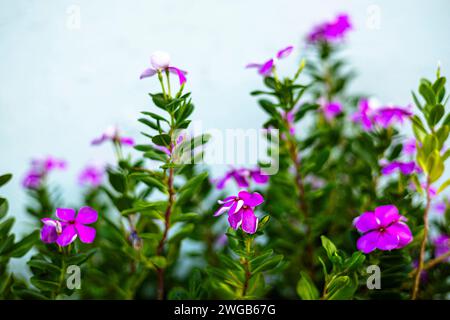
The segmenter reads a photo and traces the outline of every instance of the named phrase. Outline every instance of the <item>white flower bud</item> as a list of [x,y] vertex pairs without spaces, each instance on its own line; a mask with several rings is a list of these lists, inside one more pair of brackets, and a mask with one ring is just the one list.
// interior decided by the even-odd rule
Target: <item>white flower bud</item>
[[158,70],[162,70],[167,68],[168,66],[169,68],[170,60],[170,56],[168,53],[161,51],[155,51],[151,56],[151,63],[154,68]]

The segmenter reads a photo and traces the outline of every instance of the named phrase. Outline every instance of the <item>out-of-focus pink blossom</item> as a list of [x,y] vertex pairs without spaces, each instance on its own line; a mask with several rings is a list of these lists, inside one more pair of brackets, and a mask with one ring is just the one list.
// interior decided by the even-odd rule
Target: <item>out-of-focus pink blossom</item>
[[259,74],[265,77],[270,76],[272,73],[273,69],[278,61],[278,60],[283,59],[289,56],[292,52],[294,47],[293,46],[289,46],[285,48],[280,50],[276,53],[275,57],[271,58],[266,61],[262,63],[250,63],[246,65],[246,68],[256,68]]
[[309,43],[326,42],[336,42],[341,40],[345,37],[346,33],[352,29],[352,26],[348,14],[339,14],[334,20],[317,25],[313,29],[309,34],[307,38]]
[[107,141],[110,141],[121,145],[132,146],[134,145],[134,139],[130,137],[124,137],[120,135],[119,129],[115,126],[109,126],[101,136],[93,140],[92,140],[91,144],[94,145],[99,145]]
[[35,189],[39,188],[42,184],[45,178],[51,171],[58,170],[62,170],[66,169],[67,165],[66,160],[58,159],[52,156],[46,156],[48,157],[37,159],[33,159],[31,162],[31,166],[24,178],[22,182],[23,187],[29,189]]
[[97,165],[88,165],[81,171],[78,177],[78,180],[81,185],[86,185],[94,188],[99,186],[102,182],[104,174],[104,168]]

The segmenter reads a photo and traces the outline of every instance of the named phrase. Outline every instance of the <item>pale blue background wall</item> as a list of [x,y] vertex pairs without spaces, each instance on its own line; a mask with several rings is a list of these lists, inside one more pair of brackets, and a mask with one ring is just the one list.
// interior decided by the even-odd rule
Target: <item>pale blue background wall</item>
[[[450,43],[448,39],[450,2],[445,0],[421,1],[353,1],[221,0],[177,0],[117,1],[103,0],[65,1],[35,0],[0,1],[0,172],[13,172],[17,178],[1,192],[11,199],[11,213],[23,218],[24,194],[19,184],[31,157],[48,154],[66,158],[71,166],[68,172],[55,174],[53,179],[62,185],[67,202],[76,202],[79,198],[76,173],[88,160],[113,158],[108,147],[92,148],[88,143],[109,124],[117,123],[129,134],[139,138],[138,112],[151,105],[147,92],[156,87],[156,81],[138,79],[140,72],[148,65],[151,52],[160,48],[171,53],[174,64],[190,71],[187,89],[192,90],[196,106],[195,118],[215,128],[258,128],[266,117],[247,93],[260,85],[258,76],[242,67],[249,61],[265,59],[287,44],[297,45],[312,25],[341,12],[349,12],[356,28],[349,38],[348,54],[360,75],[352,88],[359,91],[376,94],[380,100],[405,104],[410,102],[410,90],[416,87],[419,77],[433,75],[438,59],[448,75],[450,68]],[[368,9],[375,4],[381,11],[380,30],[367,28]],[[68,10],[73,5],[81,10],[81,29],[67,28]],[[298,57],[283,61],[284,68],[294,66]]]

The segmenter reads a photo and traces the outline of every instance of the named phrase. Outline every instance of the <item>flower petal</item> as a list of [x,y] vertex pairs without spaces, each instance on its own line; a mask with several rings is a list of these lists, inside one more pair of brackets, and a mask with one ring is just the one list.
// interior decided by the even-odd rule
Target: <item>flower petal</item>
[[46,224],[42,227],[40,234],[40,238],[42,242],[47,243],[53,243],[57,240],[58,236],[57,231],[56,233],[56,228],[57,227]]
[[74,209],[70,208],[57,208],[56,211],[56,216],[61,220],[66,222],[75,220],[75,215],[76,213]]
[[94,241],[96,234],[96,229],[92,227],[82,225],[82,224],[77,223],[75,226],[76,229],[80,239],[82,243],[91,243]]
[[97,211],[90,207],[86,206],[87,207],[81,207],[76,218],[76,222],[78,223],[85,224],[90,224],[96,222],[98,218],[98,214]]
[[292,52],[294,47],[293,46],[289,46],[277,52],[277,59],[282,59],[288,57]]
[[375,215],[373,212],[366,212],[354,219],[354,225],[360,233],[365,233],[372,230],[378,229],[380,225],[380,221]]
[[73,242],[77,237],[77,233],[74,225],[68,225],[64,227],[61,234],[56,241],[58,245],[63,246],[61,247],[67,246]]
[[242,210],[233,214],[229,214],[228,219],[228,221],[231,227],[235,230],[237,230],[241,224],[242,222]]
[[408,226],[403,222],[397,222],[390,226],[387,230],[389,233],[395,235],[399,237],[399,242],[397,247],[395,248],[398,249],[403,248],[413,240],[413,236],[411,231]]
[[240,199],[242,199],[243,200],[245,205],[252,207],[255,207],[263,203],[265,201],[264,200],[263,196],[256,192],[250,194],[249,192],[245,191],[240,191],[238,195]]
[[399,245],[400,239],[398,235],[390,233],[391,232],[380,232],[377,244],[377,248],[381,250],[388,251],[394,249],[396,249]]
[[251,234],[255,233],[257,229],[258,219],[251,208],[246,208],[248,209],[243,210],[242,225],[242,230],[246,232],[247,233]]
[[156,70],[152,68],[147,68],[149,69],[145,69],[140,76],[140,80],[141,79],[145,78],[150,77],[156,74],[157,72]]
[[270,76],[272,72],[274,64],[274,60],[272,59],[270,59],[262,65],[260,69],[258,70],[259,74],[263,75],[264,76]]
[[173,67],[168,67],[169,72],[170,72],[177,75],[178,76],[180,85],[183,85],[186,81],[187,80],[185,76],[187,73],[187,72],[172,66]]
[[377,248],[377,244],[379,235],[379,232],[375,231],[374,231],[367,233],[360,237],[357,241],[357,248],[364,253],[369,253],[373,251]]
[[380,221],[380,225],[386,227],[394,222],[396,222],[400,220],[401,216],[398,212],[398,209],[393,205],[383,205],[385,206],[380,206],[375,209],[375,215]]

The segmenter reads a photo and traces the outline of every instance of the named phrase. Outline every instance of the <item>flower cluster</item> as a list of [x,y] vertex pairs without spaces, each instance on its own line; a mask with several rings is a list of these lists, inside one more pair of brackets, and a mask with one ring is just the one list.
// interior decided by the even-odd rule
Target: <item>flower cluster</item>
[[376,249],[383,250],[390,250],[403,248],[412,241],[413,237],[411,231],[405,221],[407,220],[405,216],[400,215],[397,208],[393,205],[386,205],[375,208],[374,212],[365,212],[354,220],[354,225],[362,235],[357,242],[357,249],[365,253],[370,253]]
[[66,161],[50,156],[40,159],[34,159],[31,163],[31,167],[25,176],[22,182],[23,187],[29,189],[38,189],[42,184],[43,180],[51,171],[56,170],[61,170],[66,169],[67,165]]
[[44,223],[44,225],[41,230],[40,237],[44,243],[56,243],[60,246],[63,247],[67,246],[76,240],[78,236],[83,243],[91,243],[94,241],[96,234],[96,229],[85,225],[95,223],[98,218],[98,213],[90,207],[81,207],[76,216],[76,210],[69,208],[56,208],[56,217],[59,219],[44,218],[40,220]]
[[98,187],[102,182],[104,174],[105,173],[104,168],[97,165],[88,165],[81,171],[78,177],[79,184],[82,185],[93,187]]
[[240,191],[237,196],[230,196],[222,200],[219,200],[220,208],[215,212],[214,216],[219,216],[228,211],[228,221],[231,227],[236,230],[241,227],[244,232],[251,234],[256,232],[258,224],[258,218],[254,215],[254,208],[260,205],[264,202],[263,196],[256,192],[252,193],[245,191]]

